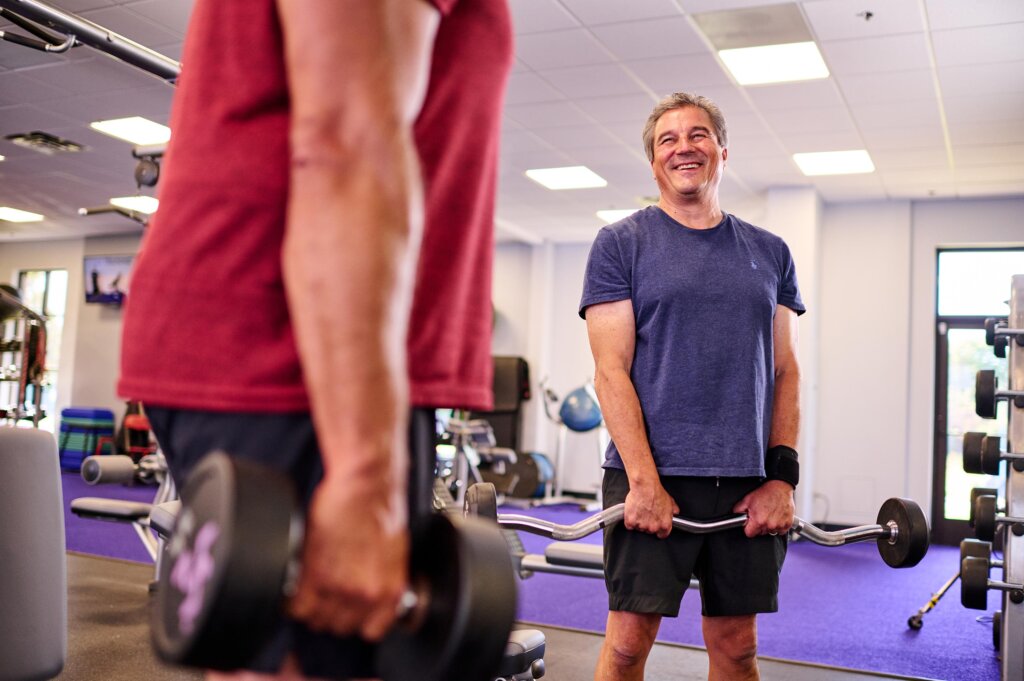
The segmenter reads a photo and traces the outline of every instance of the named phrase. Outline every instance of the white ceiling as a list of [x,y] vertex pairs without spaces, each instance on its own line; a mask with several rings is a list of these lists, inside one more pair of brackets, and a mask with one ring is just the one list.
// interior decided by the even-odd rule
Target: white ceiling
[[[724,209],[744,204],[773,186],[814,186],[828,202],[1024,195],[1024,0],[808,0],[797,3],[832,73],[828,79],[791,84],[739,87],[730,79],[692,17],[693,13],[776,4],[765,0],[510,0],[516,29],[516,60],[506,100],[498,207],[499,236],[527,240],[590,240],[601,225],[595,210],[633,207],[656,191],[639,139],[642,125],[654,103],[664,94],[685,89],[709,96],[722,106],[729,124],[729,161],[721,195]],[[21,225],[0,222],[0,240],[137,232],[139,226],[118,215],[80,217],[76,210],[135,192],[131,146],[91,131],[89,121],[140,114],[166,124],[173,88],[136,69],[82,46],[56,56],[0,41],[0,136],[39,129],[86,145],[85,153],[46,156],[0,139],[0,204],[45,213],[46,222]],[[178,60],[192,0],[52,0],[54,4]],[[878,168],[873,174],[816,178],[802,177],[792,160],[792,153],[867,148]],[[527,168],[585,164],[609,181],[606,188],[552,192],[523,176]]]

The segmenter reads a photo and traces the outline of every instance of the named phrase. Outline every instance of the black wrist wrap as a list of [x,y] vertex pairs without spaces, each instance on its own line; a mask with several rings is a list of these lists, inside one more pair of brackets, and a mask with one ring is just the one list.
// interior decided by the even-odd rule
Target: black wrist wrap
[[799,481],[799,465],[797,451],[785,445],[778,445],[767,449],[765,460],[766,480],[780,480],[789,484],[795,489]]

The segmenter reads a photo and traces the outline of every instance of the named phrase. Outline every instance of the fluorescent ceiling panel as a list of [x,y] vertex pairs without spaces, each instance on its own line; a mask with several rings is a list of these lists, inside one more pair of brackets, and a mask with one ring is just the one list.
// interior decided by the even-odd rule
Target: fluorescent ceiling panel
[[44,220],[44,215],[20,210],[8,207],[0,207],[0,220],[10,222],[16,222],[20,223],[27,222],[38,222]]
[[829,77],[829,71],[814,41],[764,46],[721,50],[718,54],[739,85],[752,85],[810,80]]
[[168,127],[141,117],[136,116],[125,118],[91,122],[90,127],[95,130],[113,137],[124,140],[136,145],[165,144],[170,140],[171,131]]
[[809,176],[859,174],[874,172],[875,168],[867,150],[849,150],[846,151],[798,153],[793,155],[794,160],[804,175]]
[[722,10],[692,14],[695,22],[715,49],[720,50],[811,41],[812,35],[798,6],[792,3]]
[[109,199],[112,205],[132,211],[147,214],[151,214],[157,211],[159,203],[156,198],[147,196],[130,196],[128,197],[117,197]]
[[611,224],[623,219],[631,215],[640,209],[610,209],[608,210],[600,210],[595,213],[601,219],[608,224]]
[[556,190],[603,187],[607,186],[607,181],[585,166],[534,169],[527,170],[525,174],[531,179],[549,189]]

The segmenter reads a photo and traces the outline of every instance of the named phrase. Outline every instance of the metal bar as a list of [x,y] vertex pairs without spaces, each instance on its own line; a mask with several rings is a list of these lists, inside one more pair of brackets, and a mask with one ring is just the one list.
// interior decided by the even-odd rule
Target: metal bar
[[172,59],[105,28],[78,16],[58,9],[38,0],[0,0],[0,6],[30,20],[74,37],[77,41],[154,75],[163,80],[173,84],[180,75],[180,64]]
[[[498,516],[499,523],[502,527],[524,531],[562,541],[573,541],[587,536],[604,528],[622,521],[625,509],[625,504],[617,504],[597,514],[584,519],[572,525],[561,525],[545,520],[524,515],[504,514]],[[877,525],[866,525],[833,532],[824,531],[797,517],[793,521],[792,529],[813,543],[826,546],[836,546],[857,542],[882,538],[896,541],[896,528]],[[705,522],[673,517],[673,528],[695,534],[702,534],[743,527],[747,519],[746,513],[720,520]]]

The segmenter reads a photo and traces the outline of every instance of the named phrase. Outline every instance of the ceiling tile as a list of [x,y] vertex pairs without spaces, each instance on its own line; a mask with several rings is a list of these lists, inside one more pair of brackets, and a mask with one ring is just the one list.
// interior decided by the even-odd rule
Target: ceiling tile
[[59,88],[47,85],[30,77],[31,71],[24,71],[20,72],[6,72],[0,73],[0,106],[14,105],[25,102],[38,102],[47,101],[65,96],[65,92]]
[[887,73],[863,74],[847,74],[837,78],[837,84],[845,99],[851,105],[881,101],[896,102],[923,100],[936,97],[935,86],[931,70],[921,69],[910,71],[895,71]]
[[707,48],[702,39],[685,17],[672,18],[624,23],[593,27],[593,34],[621,60],[631,60],[685,54],[696,54],[705,53]]
[[865,144],[860,134],[855,129],[847,129],[819,133],[804,131],[780,132],[778,136],[780,141],[790,154],[810,152],[841,151],[861,149],[865,148]]
[[542,103],[518,105],[506,107],[506,115],[513,120],[530,129],[537,129],[585,125],[592,122],[575,104],[563,101]]
[[512,13],[514,30],[517,35],[577,27],[580,23],[556,0],[510,0],[509,4]]
[[80,13],[83,18],[100,25],[108,30],[119,34],[130,40],[147,47],[151,45],[172,42],[181,38],[181,33],[164,28],[138,14],[122,8],[109,8]]
[[98,57],[91,60],[62,64],[58,64],[32,70],[30,76],[43,84],[61,89],[69,95],[79,95],[94,94],[109,90],[119,90],[136,87],[149,88],[159,81],[150,75],[126,64],[109,58]]
[[1018,0],[986,0],[982,2],[970,2],[966,3],[961,0],[925,0],[928,14],[929,24],[932,30],[940,30],[990,25],[1001,25],[1024,21],[1024,4]]
[[143,17],[180,36],[184,36],[193,4],[193,0],[143,0],[139,2],[132,2],[125,5],[126,8]]
[[615,144],[617,140],[612,135],[596,125],[536,129],[535,134],[542,140],[551,144],[554,148],[567,151],[594,146],[606,146]]
[[954,146],[953,151],[957,168],[976,165],[1006,165],[1016,163],[1024,158],[1024,142],[1015,144],[983,145]]
[[1015,182],[989,182],[976,184],[961,182],[957,184],[957,196],[965,198],[991,197],[1002,196],[1020,196],[1024,195],[1024,181],[1019,181]]
[[932,124],[930,125],[915,125],[908,127],[890,126],[882,127],[861,127],[860,131],[868,146],[869,152],[874,153],[875,148],[883,148],[902,149],[907,148],[914,149],[929,146],[944,148],[943,135],[941,125]]
[[897,107],[887,102],[861,103],[849,107],[859,127],[866,129],[880,127],[908,127],[916,125],[925,126],[941,126],[941,120],[937,100],[933,98],[925,100],[903,102]]
[[891,72],[895,63],[902,70],[930,69],[930,63],[926,39],[923,33],[910,35],[890,36],[852,40],[823,41],[819,44],[831,72],[836,75]]
[[652,91],[661,96],[680,91],[694,92],[713,87],[730,87],[733,83],[712,54],[708,53],[701,54],[679,55],[650,59],[628,61],[623,64],[641,78]]
[[833,80],[829,78],[793,83],[772,84],[746,87],[746,91],[751,101],[759,110],[766,111],[787,110],[799,107],[822,108],[843,106],[843,101]]
[[947,66],[938,69],[939,80],[944,97],[971,96],[977,94],[999,93],[1007,91],[1009,83],[1017,83],[1019,91],[1024,80],[1024,61],[1015,61],[987,64],[975,64],[959,66]]
[[1017,61],[1024,60],[1024,22],[1005,25],[980,27],[933,32],[932,37],[936,63],[938,67]]
[[651,18],[677,16],[682,12],[672,0],[629,0],[629,2],[616,1],[574,0],[562,0],[563,4],[578,18],[586,25],[595,25],[631,21]]
[[47,131],[67,125],[73,121],[69,119],[30,105],[18,105],[0,108],[0,137],[16,133],[24,133],[39,130]]
[[579,99],[575,102],[589,114],[595,121],[605,124],[627,124],[635,126],[637,137],[645,121],[650,114],[655,104],[652,99],[646,95],[632,95],[633,96],[597,97]]
[[[802,7],[818,40],[855,39],[919,32],[924,32],[925,26],[917,0],[887,0],[883,3],[868,4],[861,0],[825,0],[817,2],[804,2]],[[869,19],[865,16],[865,11],[870,11],[871,15]]]
[[854,130],[853,123],[847,110],[842,107],[828,107],[824,108],[797,108],[785,110],[770,110],[762,112],[766,121],[775,130],[781,133],[790,132],[825,132],[838,131],[842,132]]
[[986,145],[1024,142],[1024,118],[1015,118],[1010,120],[994,121],[989,121],[982,125],[975,125],[971,124],[950,126],[950,137],[954,146],[967,145]]
[[532,69],[540,71],[544,69],[595,64],[609,63],[613,61],[599,42],[585,29],[572,29],[525,35],[516,39],[516,53],[519,60]]
[[549,84],[546,80],[536,73],[531,71],[523,71],[510,75],[505,97],[506,105],[512,105],[554,101],[565,99],[564,95]]
[[922,168],[946,167],[949,163],[944,149],[937,146],[915,149],[898,149],[876,148],[870,151],[870,155],[876,166],[882,172],[892,172]]
[[620,95],[632,95],[646,93],[643,87],[619,64],[604,64],[600,65],[543,70],[540,75],[566,96],[572,98]]

